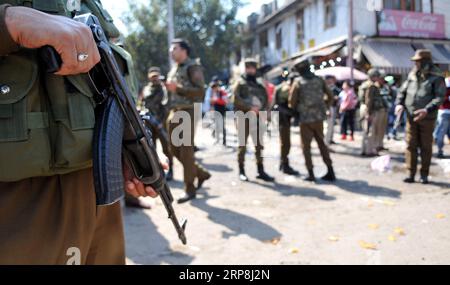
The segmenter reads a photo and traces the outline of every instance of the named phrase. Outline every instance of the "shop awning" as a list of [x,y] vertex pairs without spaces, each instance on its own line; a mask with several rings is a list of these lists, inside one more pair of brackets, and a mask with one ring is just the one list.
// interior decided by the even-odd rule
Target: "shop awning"
[[345,46],[345,44],[341,43],[343,44],[338,44],[322,48],[316,51],[309,54],[307,55],[314,57],[321,57],[330,55],[336,52]]
[[380,69],[384,69],[387,73],[394,74],[408,74],[413,66],[411,59],[415,52],[413,48],[410,43],[406,43],[383,41],[378,41],[375,40],[362,43],[362,51],[372,66]]

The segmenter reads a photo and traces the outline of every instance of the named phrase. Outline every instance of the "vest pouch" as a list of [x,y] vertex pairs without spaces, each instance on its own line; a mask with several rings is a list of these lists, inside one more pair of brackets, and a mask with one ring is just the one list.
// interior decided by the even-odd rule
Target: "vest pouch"
[[29,177],[44,176],[49,175],[49,163],[51,158],[50,143],[48,133],[48,117],[46,112],[41,109],[40,92],[38,74],[38,68],[35,62],[32,51],[24,51],[19,54],[10,55],[5,57],[0,57],[0,169],[0,181],[5,182],[18,181]]
[[52,75],[47,75],[47,90],[52,119],[50,126],[50,130],[52,138],[53,154],[52,168],[56,173],[61,174],[87,168],[92,166],[92,149],[93,131],[95,123],[95,119],[93,95],[87,83],[87,76],[81,75],[64,77]]

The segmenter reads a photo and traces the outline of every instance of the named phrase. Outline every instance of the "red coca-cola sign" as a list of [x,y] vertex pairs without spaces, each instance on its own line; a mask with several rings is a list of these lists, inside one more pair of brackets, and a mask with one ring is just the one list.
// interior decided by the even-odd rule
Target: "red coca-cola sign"
[[425,38],[444,39],[446,38],[445,31],[445,19],[444,15],[438,14],[431,14],[419,13],[396,10],[383,10],[379,15],[379,20],[378,27],[380,36],[412,37],[417,38]]

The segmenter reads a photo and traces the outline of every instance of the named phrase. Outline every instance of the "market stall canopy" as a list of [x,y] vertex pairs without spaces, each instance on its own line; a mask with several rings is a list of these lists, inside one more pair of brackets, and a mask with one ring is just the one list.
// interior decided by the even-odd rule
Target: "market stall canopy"
[[450,45],[441,44],[437,43],[423,43],[425,44],[418,43],[414,43],[413,46],[417,49],[428,49],[432,52],[433,62],[439,64],[450,64]]
[[385,41],[367,41],[362,44],[362,51],[372,66],[372,67],[385,70],[389,74],[408,74],[411,69],[414,65],[411,59],[415,52],[413,48],[410,43],[393,42]]
[[[337,80],[340,81],[350,80],[351,73],[351,69],[348,67],[344,67],[338,66],[340,67],[331,67],[318,70],[315,73],[316,75],[321,77],[332,76],[336,77]],[[358,81],[364,81],[368,79],[368,76],[364,73],[356,69],[354,69],[354,79]]]

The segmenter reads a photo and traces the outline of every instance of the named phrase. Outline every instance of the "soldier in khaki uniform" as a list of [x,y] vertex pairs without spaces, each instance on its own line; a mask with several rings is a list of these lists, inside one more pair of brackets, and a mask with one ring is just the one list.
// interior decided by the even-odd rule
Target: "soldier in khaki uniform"
[[149,114],[157,121],[154,122],[162,125],[160,126],[151,125],[152,137],[155,143],[158,139],[163,147],[163,152],[169,160],[169,169],[166,175],[166,180],[170,182],[173,178],[173,157],[170,151],[169,139],[167,133],[166,134],[165,122],[167,118],[169,98],[167,90],[161,81],[161,72],[159,67],[150,67],[148,74],[149,84],[144,87],[143,91],[145,108],[147,109]]
[[[260,137],[263,132],[264,124],[260,120],[259,111],[268,111],[269,107],[268,96],[263,82],[257,79],[257,62],[253,59],[245,59],[245,74],[240,77],[233,87],[233,95],[232,99],[236,111],[241,111],[245,118],[237,120],[237,126],[239,142],[238,158],[239,170],[239,177],[241,181],[249,181],[245,171],[245,157],[248,138],[251,133],[253,142],[255,146],[255,153],[257,164],[258,174],[257,178],[269,182],[274,181],[274,178],[268,175],[264,169],[262,153],[263,145]],[[250,122],[252,116],[256,122],[256,127]]]
[[446,89],[444,77],[440,70],[432,63],[432,53],[428,50],[417,50],[415,55],[412,59],[416,65],[411,72],[399,92],[396,103],[396,113],[399,114],[405,110],[407,115],[406,142],[407,140],[406,159],[407,167],[409,171],[409,176],[403,181],[406,183],[414,183],[417,169],[418,159],[418,151],[420,150],[421,161],[420,182],[424,184],[428,183],[429,170],[432,157],[433,133],[436,121],[438,110],[444,99],[446,93]]
[[379,139],[380,135],[384,137],[385,131],[385,125],[383,128],[383,117],[382,111],[384,107],[383,97],[380,92],[380,82],[381,74],[378,69],[372,69],[368,71],[369,79],[360,86],[359,92],[359,96],[361,104],[361,114],[363,129],[363,133],[362,150],[361,155],[370,157],[378,155]]
[[315,178],[311,153],[311,142],[314,137],[319,147],[323,160],[327,167],[328,171],[326,175],[321,178],[326,181],[335,181],[336,179],[328,148],[324,142],[323,123],[327,118],[327,111],[333,103],[333,94],[326,84],[324,80],[314,75],[310,70],[311,62],[309,58],[300,58],[294,62],[294,70],[298,71],[300,75],[294,82],[291,88],[289,98],[289,107],[298,112],[301,131],[301,135],[302,147],[306,165],[308,171],[308,175],[304,180],[314,182]]
[[[171,49],[172,57],[175,63],[168,75],[167,80],[166,87],[169,92],[169,105],[171,109],[167,121],[169,136],[171,142],[170,149],[172,154],[182,163],[184,170],[185,196],[179,199],[177,203],[183,203],[196,198],[196,190],[201,188],[202,184],[211,177],[210,173],[199,165],[195,160],[194,151],[194,127],[195,123],[194,114],[194,103],[199,103],[203,102],[205,94],[205,86],[202,67],[198,62],[189,58],[190,52],[190,48],[186,41],[179,39],[175,39],[172,43]],[[190,118],[190,130],[183,130],[183,136],[190,135],[190,143],[187,145],[184,144],[180,146],[174,144],[172,134],[182,123],[181,119],[178,123],[173,119],[180,110],[188,113]],[[198,181],[197,187],[193,186],[196,178]]]
[[[97,207],[92,174],[92,139],[95,120],[92,93],[88,87],[85,74],[101,59],[89,28],[66,17],[70,15],[66,1],[54,0],[12,1],[0,1],[0,180],[0,264],[125,264],[123,229],[120,204],[116,203],[110,206]],[[39,67],[36,49],[46,45],[52,46],[60,53],[63,63],[58,74],[48,74]],[[83,6],[98,16],[108,37],[115,37],[116,30],[101,5],[101,1],[83,1]],[[157,196],[153,189],[126,175],[126,190],[135,196]]]
[[295,114],[294,110],[290,109],[288,104],[289,94],[290,89],[295,78],[298,74],[293,73],[289,74],[286,70],[283,74],[283,82],[276,88],[275,95],[273,110],[279,112],[279,124],[280,144],[281,152],[280,171],[286,174],[291,175],[299,175],[299,172],[295,170],[290,166],[288,157],[291,147],[291,120]]

